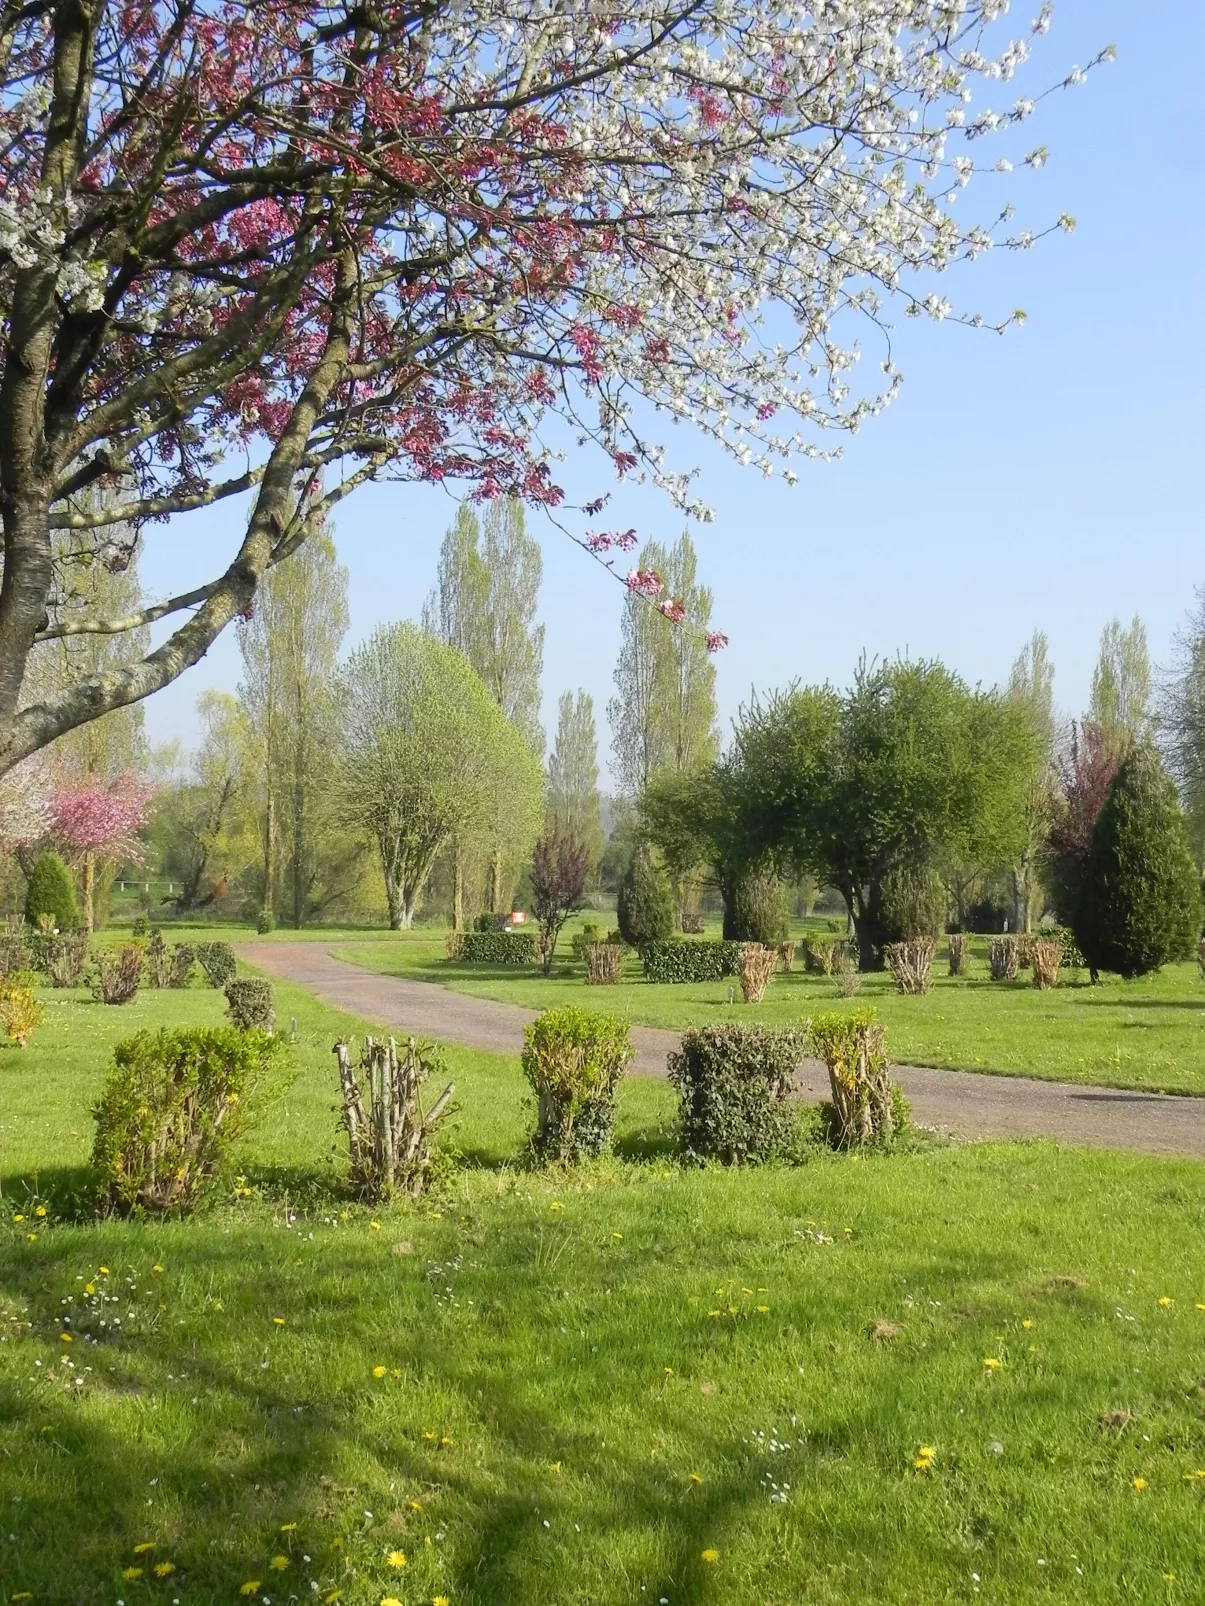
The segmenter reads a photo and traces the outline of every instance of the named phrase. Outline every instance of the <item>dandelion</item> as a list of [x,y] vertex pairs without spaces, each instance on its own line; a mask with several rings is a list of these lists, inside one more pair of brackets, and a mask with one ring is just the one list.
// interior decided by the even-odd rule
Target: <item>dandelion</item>
[[432,1606],[450,1606],[449,1597],[443,1595],[439,1595],[432,1598]]
[[769,1307],[763,1304],[756,1307],[757,1312],[761,1314],[767,1314],[769,1311]]
[[708,1546],[701,1553],[701,1559],[708,1564],[715,1564],[719,1558],[719,1553],[717,1549]]
[[382,1365],[377,1365],[372,1370],[373,1377],[378,1379],[383,1378],[386,1374],[387,1368]]
[[669,1367],[664,1367],[664,1376],[669,1377],[673,1375],[673,1369]]
[[37,1218],[44,1218],[46,1215],[46,1210],[44,1206],[40,1205],[35,1208],[34,1214]]
[[106,1276],[110,1275],[108,1266],[99,1266],[99,1275]]
[[156,1263],[152,1268],[153,1273],[158,1274],[162,1274],[163,1270],[163,1265]]
[[239,1593],[244,1596],[250,1596],[256,1594],[260,1588],[260,1580],[253,1579],[245,1582],[240,1586]]
[[381,1598],[380,1606],[402,1606],[402,1603],[396,1597],[390,1596]]
[[1205,1312],[1205,1303],[1201,1302],[1197,1302],[1196,1307],[1197,1311]]
[[1138,1476],[1133,1479],[1131,1485],[1135,1491],[1140,1492],[1146,1489],[1147,1485],[1145,1478]]
[[161,1578],[165,1578],[175,1571],[174,1563],[170,1561],[162,1561],[154,1565],[154,1572],[157,1577]]
[[[25,1218],[22,1213],[17,1213],[12,1218],[14,1224],[22,1222]],[[17,1599],[19,1597],[14,1596],[13,1599]]]
[[702,1477],[696,1472],[691,1472],[689,1475],[690,1482],[694,1485],[701,1485],[702,1481]]
[[374,1220],[369,1223],[370,1230],[376,1231],[380,1231],[380,1224]]
[[417,1512],[422,1510],[422,1506],[420,1501],[416,1499],[411,1499],[408,1503],[410,1509]]
[[141,1578],[143,1574],[143,1568],[136,1566],[130,1566],[123,1570],[122,1575],[124,1579],[131,1581],[137,1580]]
[[279,1531],[282,1533],[290,1533],[295,1531],[297,1526],[296,1522],[290,1522],[281,1525]]
[[134,1555],[141,1555],[146,1553],[154,1548],[154,1542],[144,1541],[134,1546],[133,1551]]
[[559,1201],[552,1201],[549,1206],[549,1210],[558,1211],[563,1209],[563,1204]]
[[1164,1582],[1169,1584],[1175,1581],[1175,1573],[1170,1571],[1164,1571],[1163,1576]]
[[1032,1329],[1033,1323],[1029,1317],[1022,1320],[1021,1326],[1024,1330],[1028,1330]]
[[386,1557],[386,1562],[389,1567],[397,1569],[404,1568],[408,1562],[405,1553],[400,1550],[391,1550]]
[[271,1560],[269,1564],[271,1569],[279,1572],[285,1570],[288,1566],[288,1558],[282,1554],[277,1554]]
[[450,1436],[445,1435],[441,1437],[440,1442],[441,1446],[446,1447],[451,1447],[454,1442]]
[[285,1325],[285,1319],[275,1315],[273,1318],[273,1325],[277,1326],[281,1326]]
[[617,1232],[612,1232],[611,1236],[613,1240],[622,1241],[623,1235],[616,1231]]
[[985,1357],[983,1361],[983,1365],[986,1372],[990,1374],[1000,1367],[1001,1363],[999,1358]]
[[1174,1305],[1174,1298],[1165,1295],[1159,1297],[1158,1302],[1159,1308],[1169,1308]]
[[68,1344],[72,1342],[72,1338],[70,1334],[62,1333],[60,1335],[60,1341]]

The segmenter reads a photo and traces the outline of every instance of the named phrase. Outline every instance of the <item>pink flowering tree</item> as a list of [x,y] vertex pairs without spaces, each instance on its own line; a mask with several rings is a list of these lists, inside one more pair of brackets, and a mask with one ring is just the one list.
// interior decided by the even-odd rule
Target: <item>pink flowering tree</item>
[[89,932],[93,929],[96,860],[101,856],[118,861],[141,862],[143,847],[136,834],[146,820],[151,791],[125,777],[110,785],[96,778],[89,778],[55,792],[51,809],[51,833],[68,851],[78,856],[82,864],[84,925]]
[[[885,310],[984,323],[940,294],[939,273],[994,246],[1024,250],[1056,220],[1014,226],[1007,194],[950,206],[976,174],[1045,159],[1025,129],[1045,88],[1028,85],[1029,37],[1009,35],[1003,0],[645,0],[641,5],[312,0],[12,0],[0,30],[0,521],[0,773],[85,721],[149,695],[196,662],[332,505],[370,479],[459,481],[482,500],[506,493],[552,509],[580,543],[605,497],[567,508],[540,417],[554,409],[600,450],[607,475],[648,478],[694,515],[707,511],[644,428],[649,416],[688,422],[754,469],[795,479],[795,463],[876,413],[897,389]],[[91,618],[60,607],[64,563],[124,565],[142,527],[173,516],[186,543],[189,514],[246,492],[251,511],[209,579],[142,609]],[[34,644],[74,633],[122,634],[164,618],[172,623],[153,651],[20,706],[25,663]],[[884,333],[857,383],[860,342]],[[1030,32],[1045,33],[1051,8],[1043,2]]]

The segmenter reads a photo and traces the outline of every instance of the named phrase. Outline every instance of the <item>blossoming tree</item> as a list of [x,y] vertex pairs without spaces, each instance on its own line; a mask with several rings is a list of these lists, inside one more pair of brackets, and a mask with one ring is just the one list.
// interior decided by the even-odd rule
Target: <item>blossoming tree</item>
[[[998,90],[1026,61],[1028,40],[996,35],[1005,0],[379,0],[27,0],[0,4],[0,504],[4,541],[0,618],[0,770],[94,717],[147,696],[197,661],[231,619],[251,608],[262,575],[301,544],[313,519],[370,478],[461,480],[483,499],[505,492],[551,508],[563,500],[539,417],[554,408],[604,451],[618,475],[645,474],[698,514],[690,485],[645,434],[641,396],[770,474],[877,411],[898,383],[885,339],[882,375],[855,387],[853,330],[874,330],[893,296],[911,313],[951,314],[933,275],[996,244],[1029,245],[1003,218],[956,221],[950,203],[976,170],[979,137],[1025,123],[1037,97],[975,109],[974,86]],[[70,617],[59,607],[63,563],[124,563],[146,522],[185,514],[247,491],[252,510],[230,560],[207,582],[124,616]],[[167,638],[130,663],[21,705],[23,670],[34,644],[72,632],[118,634],[170,618]],[[581,528],[576,535],[607,562],[608,532]]]
[[58,790],[51,803],[50,833],[69,850],[78,854],[82,861],[84,929],[93,930],[94,917],[95,866],[99,854],[115,859],[141,861],[142,848],[136,833],[145,821],[151,791],[124,777],[109,785],[95,777]]

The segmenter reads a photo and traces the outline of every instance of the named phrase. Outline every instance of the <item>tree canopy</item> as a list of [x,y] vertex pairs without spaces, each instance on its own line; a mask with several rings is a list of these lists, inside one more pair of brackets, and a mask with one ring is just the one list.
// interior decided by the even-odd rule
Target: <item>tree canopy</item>
[[[953,316],[933,273],[996,245],[1026,249],[1042,230],[1011,229],[994,195],[979,219],[949,198],[991,162],[980,137],[1026,123],[1039,95],[980,103],[1022,67],[1030,46],[1006,32],[999,0],[834,5],[655,1],[634,10],[229,0],[223,3],[36,2],[4,8],[0,117],[5,153],[0,212],[0,511],[4,541],[0,612],[0,769],[71,729],[156,691],[200,659],[223,628],[250,607],[264,574],[305,540],[317,517],[371,478],[465,483],[486,501],[506,493],[545,507],[564,501],[540,415],[558,410],[618,475],[646,474],[690,513],[707,512],[643,430],[643,397],[763,471],[795,477],[792,462],[875,413],[898,385],[887,339],[855,384],[854,348],[896,297],[908,313]],[[143,526],[248,493],[246,529],[211,577],[157,603],[70,622],[55,618],[56,530],[79,536],[70,562],[120,564]],[[33,645],[73,632],[118,636],[171,618],[159,645],[21,705],[26,663]],[[596,528],[578,537],[600,554],[618,538]]]

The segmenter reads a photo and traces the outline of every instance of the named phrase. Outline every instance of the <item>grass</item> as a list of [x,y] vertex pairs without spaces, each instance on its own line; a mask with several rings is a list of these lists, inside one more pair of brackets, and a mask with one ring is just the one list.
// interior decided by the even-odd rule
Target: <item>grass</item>
[[666,1085],[632,1081],[622,1091],[617,1158],[569,1175],[525,1168],[526,1088],[513,1059],[453,1051],[461,1164],[435,1199],[371,1213],[343,1197],[330,1042],[356,1024],[291,988],[277,988],[278,1015],[297,1018],[298,1080],[236,1156],[247,1190],[186,1223],[91,1222],[80,1208],[94,1102],[112,1040],[142,1024],[220,1019],[220,997],[206,990],[141,995],[122,1010],[48,993],[46,1023],[25,1051],[0,1047],[0,1454],[2,1599],[80,1606],[318,1601],[599,1606],[632,1602],[708,1603],[1195,1602],[1205,1590],[1205,1168],[1200,1163],[1061,1151],[1048,1144],[943,1148],[747,1171],[681,1170],[672,1159],[672,1095]]
[[553,975],[545,978],[533,969],[448,964],[443,956],[443,933],[423,929],[331,945],[333,952],[381,973],[436,981],[456,991],[537,1009],[580,1001],[645,1025],[678,1028],[729,1018],[784,1024],[823,1010],[875,1006],[886,1026],[891,1054],[899,1063],[1027,1076],[1039,1079],[1205,1096],[1205,991],[1196,964],[1170,965],[1159,973],[1129,982],[1108,975],[1093,988],[1085,973],[1070,973],[1055,990],[1039,993],[1025,974],[1014,983],[992,983],[988,977],[985,939],[978,939],[969,977],[949,978],[943,950],[935,964],[933,989],[924,997],[900,997],[887,974],[865,976],[855,1000],[841,1000],[831,979],[796,970],[777,974],[762,1005],[745,1006],[734,981],[669,986],[646,984],[634,955],[626,963],[624,981],[616,987],[585,989],[582,965],[570,961],[570,941],[563,939]]

